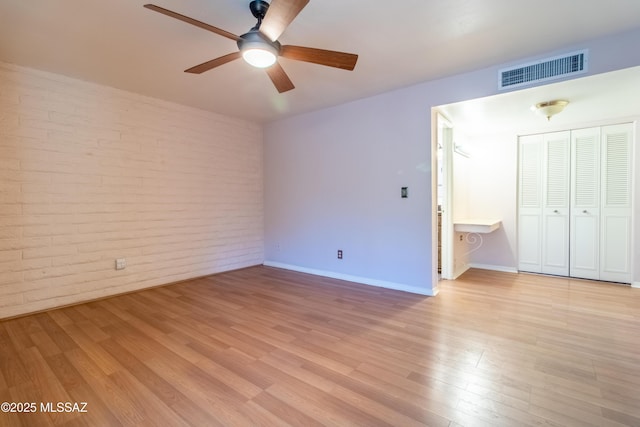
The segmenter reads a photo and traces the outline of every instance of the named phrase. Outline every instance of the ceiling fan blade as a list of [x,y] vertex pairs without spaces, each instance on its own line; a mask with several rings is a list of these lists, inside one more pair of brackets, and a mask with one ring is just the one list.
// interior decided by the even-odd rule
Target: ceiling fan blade
[[359,55],[354,54],[320,49],[289,45],[285,45],[281,47],[279,55],[286,58],[318,64],[348,70],[350,71],[354,69]]
[[194,19],[169,10],[152,4],[145,4],[144,7],[157,12],[193,25],[198,27],[212,32],[222,36],[226,37],[235,41],[239,41],[240,37],[236,35],[226,31],[213,26]]
[[309,0],[272,0],[265,16],[260,26],[260,32],[266,36],[272,41],[276,41],[304,7],[308,4]]
[[203,63],[185,70],[185,72],[196,74],[200,74],[204,72],[208,71],[214,68],[232,61],[241,57],[241,52],[234,52],[229,54],[228,54],[209,61]]
[[270,67],[265,69],[268,75],[275,86],[279,93],[282,93],[294,89],[295,87],[284,70],[277,61]]

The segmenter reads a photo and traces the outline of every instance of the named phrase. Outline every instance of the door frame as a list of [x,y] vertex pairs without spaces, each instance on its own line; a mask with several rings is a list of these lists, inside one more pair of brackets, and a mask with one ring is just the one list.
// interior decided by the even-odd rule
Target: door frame
[[[435,240],[433,238],[434,268],[434,284],[439,278],[448,280],[453,279],[453,261],[454,257],[453,250],[453,208],[452,204],[453,198],[453,165],[452,161],[454,145],[453,140],[453,124],[441,113],[435,108],[433,114],[432,138],[433,142],[432,152],[433,163],[434,201],[432,210]],[[441,272],[439,277],[437,272],[438,230],[437,226],[438,202],[440,192],[442,200],[440,204],[441,222],[440,230],[441,254]],[[438,149],[442,147],[442,159],[438,159]],[[442,174],[438,173],[442,167]],[[441,191],[439,185],[442,184]]]

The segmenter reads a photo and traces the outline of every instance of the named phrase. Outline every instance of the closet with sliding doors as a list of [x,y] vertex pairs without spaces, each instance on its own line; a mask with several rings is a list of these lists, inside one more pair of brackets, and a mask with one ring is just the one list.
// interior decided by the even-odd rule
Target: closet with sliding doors
[[633,123],[621,124],[525,136],[519,137],[518,228],[518,269],[522,271],[626,283],[632,282],[632,167]]

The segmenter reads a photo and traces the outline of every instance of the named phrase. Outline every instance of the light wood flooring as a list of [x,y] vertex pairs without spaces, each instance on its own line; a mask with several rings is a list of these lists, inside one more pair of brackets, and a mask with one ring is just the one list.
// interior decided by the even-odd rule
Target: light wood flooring
[[[36,403],[38,412],[26,414],[0,413],[0,426],[319,426],[640,426],[640,288],[560,278],[470,270],[457,281],[442,282],[440,295],[432,298],[265,267],[255,267],[0,322],[0,402]],[[41,412],[41,403],[86,403],[86,413]]]

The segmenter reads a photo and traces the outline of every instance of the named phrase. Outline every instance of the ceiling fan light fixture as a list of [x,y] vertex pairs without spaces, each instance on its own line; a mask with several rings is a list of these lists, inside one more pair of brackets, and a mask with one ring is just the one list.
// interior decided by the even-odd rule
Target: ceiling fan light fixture
[[244,48],[242,51],[242,56],[245,61],[249,64],[255,67],[260,68],[266,68],[272,66],[276,62],[277,52],[273,49],[269,49],[263,46],[258,47],[254,47]]
[[237,43],[243,58],[248,64],[258,68],[266,68],[272,66],[276,61],[279,52],[280,44],[277,42],[273,42],[266,40],[258,30],[254,30],[242,35]]
[[551,117],[563,111],[563,110],[569,103],[569,101],[563,100],[554,100],[552,101],[540,102],[531,107],[532,110],[546,117],[548,121],[552,118]]

